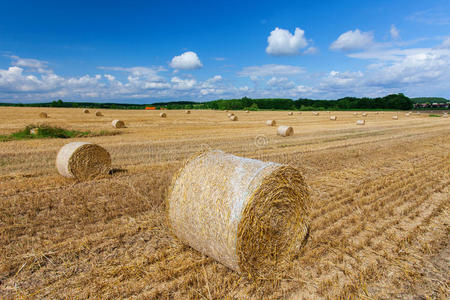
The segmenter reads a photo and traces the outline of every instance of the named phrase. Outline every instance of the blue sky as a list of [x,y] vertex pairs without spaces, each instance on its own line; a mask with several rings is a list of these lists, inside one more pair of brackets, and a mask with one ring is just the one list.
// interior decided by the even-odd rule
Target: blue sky
[[381,96],[391,93],[402,92],[411,97],[424,96],[439,96],[450,98],[450,1],[442,1],[192,1],[2,1],[0,3],[0,102],[24,102],[62,100],[148,103],[169,100],[186,100],[203,101],[221,98],[260,97],[273,97],[333,99],[345,96]]

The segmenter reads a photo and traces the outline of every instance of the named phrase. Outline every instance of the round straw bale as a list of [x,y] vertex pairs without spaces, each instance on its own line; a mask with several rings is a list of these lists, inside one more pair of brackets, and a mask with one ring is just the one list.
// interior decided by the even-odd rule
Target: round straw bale
[[362,113],[362,116],[367,116],[367,113]]
[[365,125],[365,120],[357,120],[356,125]]
[[237,121],[238,119],[238,117],[234,115],[232,115],[229,119],[232,121]]
[[48,118],[48,117],[47,113],[43,112],[42,111],[39,115],[40,118]]
[[333,121],[337,120],[337,116],[330,116],[330,120],[335,120]]
[[357,112],[355,112],[352,114],[356,116],[357,114]]
[[123,128],[125,127],[125,123],[121,120],[113,120],[112,122],[112,126],[115,128]]
[[56,166],[58,171],[63,177],[74,178],[81,180],[92,178],[99,175],[106,174],[110,171],[111,165],[111,158],[109,153],[103,148],[95,144],[84,142],[73,142],[67,144],[60,149],[57,155],[56,162]]
[[293,115],[293,112],[289,112],[288,115]]
[[190,110],[186,110],[185,112],[186,114],[190,114],[192,112]]
[[442,117],[444,118],[448,118],[448,114],[444,113]]
[[227,116],[230,117],[234,116],[234,114],[232,113],[228,113]]
[[162,118],[166,118],[167,114],[166,116],[166,113],[162,112],[164,113],[160,113],[160,117]]
[[97,116],[103,116],[103,114],[99,111],[98,111],[94,114]]
[[393,117],[392,115],[392,119],[397,120],[398,120],[398,116],[396,115],[394,115]]
[[87,113],[86,114],[91,112],[87,109],[85,109],[84,108],[83,113]]
[[314,117],[315,116],[318,116],[319,114],[319,112],[313,112]]
[[39,128],[31,128],[30,130],[30,134],[33,135],[37,135],[39,131]]
[[308,189],[300,172],[292,167],[274,163],[239,157],[216,150],[194,155],[174,177],[167,200],[168,220],[173,233],[184,243],[222,263],[226,266],[240,273],[269,278],[282,270],[283,262],[290,261],[306,243],[309,233],[309,209],[310,203]]
[[293,128],[289,126],[279,126],[277,130],[277,134],[281,136],[292,136],[294,133]]
[[275,126],[276,125],[276,121],[274,120],[267,120],[266,123],[267,126]]
[[245,113],[249,113],[248,109],[247,111],[246,109]]

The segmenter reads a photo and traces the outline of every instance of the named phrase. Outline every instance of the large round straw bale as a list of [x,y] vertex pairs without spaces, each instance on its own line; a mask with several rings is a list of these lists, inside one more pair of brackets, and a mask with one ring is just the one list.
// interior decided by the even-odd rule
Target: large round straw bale
[[309,233],[309,193],[303,178],[299,171],[291,167],[274,163],[239,157],[216,150],[195,154],[174,177],[167,202],[168,220],[174,234],[183,242],[238,272],[268,278],[280,271],[283,262],[291,260],[305,244]]
[[238,119],[238,117],[234,115],[233,114],[230,118],[231,121],[237,121]]
[[186,114],[190,114],[192,112],[190,110],[186,110],[185,112]]
[[48,117],[47,113],[43,112],[42,111],[39,115],[40,118],[48,118]]
[[398,116],[396,115],[394,115],[393,117],[392,115],[392,119],[397,120],[398,120]]
[[85,109],[84,108],[83,113],[87,113],[86,114],[91,112],[87,109]]
[[356,125],[365,125],[365,120],[357,120]]
[[62,176],[82,180],[95,177],[96,176],[106,174],[110,171],[111,165],[111,158],[109,153],[103,148],[95,144],[84,142],[73,142],[67,144],[60,149],[57,155],[56,162],[56,166],[58,171]]
[[123,128],[125,127],[125,123],[121,120],[113,120],[112,122],[112,126],[115,128]]
[[276,125],[276,121],[274,120],[267,120],[266,123],[267,126],[275,126]]
[[277,134],[281,136],[290,136],[294,134],[293,128],[290,126],[285,126],[281,125],[283,126],[279,126],[277,130]]
[[330,120],[335,120],[333,121],[337,120],[337,116],[330,116]]
[[94,114],[97,116],[103,116],[103,114],[99,111],[98,111]]
[[289,112],[288,115],[293,115],[293,112]]
[[167,114],[166,116],[166,113],[160,113],[160,117],[162,118],[166,118]]

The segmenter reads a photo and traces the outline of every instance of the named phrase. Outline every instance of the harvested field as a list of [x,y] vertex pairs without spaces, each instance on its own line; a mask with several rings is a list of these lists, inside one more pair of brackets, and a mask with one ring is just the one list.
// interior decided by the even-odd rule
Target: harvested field
[[[239,114],[239,122],[230,122],[223,111],[193,111],[192,115],[181,111],[170,111],[170,118],[161,118],[158,111],[105,110],[103,119],[74,109],[45,108],[51,118],[45,119],[46,124],[82,131],[109,130],[113,119],[123,119],[127,125],[120,135],[61,139],[14,140],[0,143],[0,298],[126,298],[255,298],[364,298],[421,298],[444,299],[450,297],[449,202],[450,166],[450,119],[431,118],[426,114],[414,114],[393,121],[393,113],[367,114],[365,127],[355,125],[359,117],[350,112],[332,112],[338,120],[331,122],[328,114],[315,115],[311,113],[289,116],[286,111],[253,111],[248,114]],[[311,190],[310,238],[296,258],[286,265],[284,274],[277,280],[251,280],[181,243],[168,231],[166,224],[165,199],[172,178],[187,157],[205,148],[222,150],[235,155],[290,165],[300,170]],[[70,141],[84,141],[101,145],[112,155],[112,174],[88,181],[78,181],[59,176],[55,166],[56,154],[60,147]],[[42,124],[38,108],[2,108],[0,112],[0,135],[10,134],[30,124]],[[292,126],[296,134],[288,138],[277,136],[276,127],[264,125],[268,119]]]

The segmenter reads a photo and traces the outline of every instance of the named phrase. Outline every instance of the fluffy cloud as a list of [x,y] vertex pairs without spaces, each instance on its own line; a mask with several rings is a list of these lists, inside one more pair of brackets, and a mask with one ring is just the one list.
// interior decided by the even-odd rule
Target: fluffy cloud
[[398,39],[400,38],[400,34],[398,30],[395,25],[392,24],[390,30],[390,35],[392,39]]
[[256,66],[251,66],[243,68],[238,74],[238,75],[246,77],[262,77],[266,76],[285,75],[295,75],[304,72],[304,71],[301,67],[289,65],[267,64],[268,65]]
[[365,49],[369,48],[374,45],[373,36],[373,32],[363,32],[358,29],[353,31],[351,30],[344,33],[339,36],[338,39],[333,42],[330,47],[331,50],[337,50],[348,51]]
[[178,77],[172,77],[171,80],[171,82],[175,85],[171,86],[175,89],[180,90],[189,90],[193,88],[194,88],[195,84],[197,83],[195,79],[182,79]]
[[177,69],[189,70],[201,68],[203,66],[199,58],[196,53],[191,51],[188,51],[178,56],[173,57],[171,62],[170,65],[172,68]]
[[12,55],[14,56],[10,56],[11,59],[13,59],[13,65],[15,66],[24,68],[34,72],[41,73],[52,73],[52,70],[48,69],[48,62],[40,60],[27,58],[22,58]]
[[308,43],[304,35],[304,31],[300,28],[296,28],[294,34],[291,34],[287,29],[281,29],[277,27],[270,34],[267,40],[268,41],[268,45],[266,49],[266,52],[271,55],[296,55],[300,53],[299,50],[306,47]]

